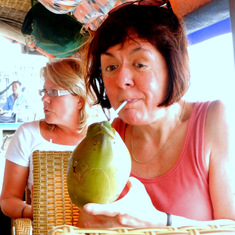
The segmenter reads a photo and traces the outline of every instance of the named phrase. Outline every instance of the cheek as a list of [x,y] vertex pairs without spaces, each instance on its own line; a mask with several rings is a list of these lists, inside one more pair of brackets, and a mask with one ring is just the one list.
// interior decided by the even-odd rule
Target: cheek
[[151,92],[155,93],[159,93],[161,90],[161,84],[160,84],[153,80],[154,81],[148,82],[150,83],[143,84],[142,88],[143,86],[143,90],[144,89]]
[[166,68],[164,69],[159,69],[153,73],[152,72],[151,78],[148,83],[149,83],[149,89],[154,90],[156,91],[165,93],[168,80],[167,72]]
[[144,92],[147,98],[148,102],[152,103],[155,105],[157,103],[162,102],[162,101],[164,98],[166,93],[166,89],[165,80],[164,81],[160,79],[160,80],[153,78],[154,79],[150,79],[147,81],[139,83],[139,89]]
[[110,87],[112,83],[111,84],[111,79],[108,78],[102,75],[103,82],[106,90]]
[[65,99],[63,103],[61,103],[61,108],[69,111],[70,110],[77,109],[77,107],[78,101],[74,99],[68,98],[69,99]]
[[111,95],[115,93],[115,87],[114,80],[107,78],[103,78],[104,85],[106,93],[108,96],[108,97],[113,96]]

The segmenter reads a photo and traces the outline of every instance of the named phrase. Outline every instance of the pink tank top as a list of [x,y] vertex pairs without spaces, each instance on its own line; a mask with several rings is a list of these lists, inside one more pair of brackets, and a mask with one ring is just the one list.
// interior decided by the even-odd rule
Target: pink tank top
[[[152,178],[147,178],[139,177],[133,173],[130,175],[138,179],[144,184],[153,204],[158,210],[176,215],[182,216],[191,219],[203,221],[213,219],[213,210],[209,191],[208,174],[204,164],[204,131],[207,112],[210,102],[198,102],[196,103],[189,121],[184,144],[180,157],[174,167],[168,172],[160,177]],[[119,133],[124,141],[126,124],[120,119],[115,119],[112,125]],[[125,194],[127,190],[125,189],[121,196]]]

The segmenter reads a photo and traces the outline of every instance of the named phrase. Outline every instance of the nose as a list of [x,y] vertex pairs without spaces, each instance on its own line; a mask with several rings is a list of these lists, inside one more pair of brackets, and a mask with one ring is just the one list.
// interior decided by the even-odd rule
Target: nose
[[46,102],[49,103],[50,102],[50,98],[46,92],[45,93],[42,97],[42,99],[41,97],[42,102]]
[[122,66],[118,69],[116,80],[115,78],[116,83],[120,88],[125,89],[134,85],[134,81],[133,79],[134,77],[132,72],[131,69],[126,66],[122,65],[124,66]]

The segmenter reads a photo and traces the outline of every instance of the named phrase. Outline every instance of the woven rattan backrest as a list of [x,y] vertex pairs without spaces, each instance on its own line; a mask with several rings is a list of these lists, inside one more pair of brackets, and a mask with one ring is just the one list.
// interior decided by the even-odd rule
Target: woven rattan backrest
[[78,218],[79,212],[77,207],[71,202],[67,189],[67,183],[66,179],[68,162],[71,152],[69,151],[35,151],[33,154],[33,220],[33,235],[43,234],[47,234],[49,230],[55,226],[62,225],[76,225]]
[[78,228],[73,226],[69,226],[65,225],[56,227],[50,231],[50,235],[106,235],[235,235],[235,224],[231,225],[216,225],[197,227],[192,226],[180,227],[170,227],[170,226],[154,228],[122,228],[92,229],[88,229]]

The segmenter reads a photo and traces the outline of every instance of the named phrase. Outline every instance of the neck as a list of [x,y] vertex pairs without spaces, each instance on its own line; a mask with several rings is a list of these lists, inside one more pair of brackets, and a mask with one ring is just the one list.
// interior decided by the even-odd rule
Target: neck
[[[131,153],[132,157],[136,162],[144,164],[153,161],[164,149],[176,131],[183,117],[185,106],[185,101],[181,110],[181,106],[179,106],[178,113],[174,114],[175,118],[173,119],[176,121],[171,121],[172,125],[170,125],[169,119],[164,119],[164,126],[162,121],[161,120],[161,125],[159,125],[159,121],[157,127],[155,123],[154,128],[148,128],[149,132],[145,133],[144,136],[140,135],[136,133],[134,136],[136,138],[133,138],[133,125],[130,133],[131,139]],[[147,143],[152,145],[150,146],[156,146],[157,151],[156,152],[153,156],[144,161],[138,160],[134,155],[134,141],[135,139],[137,143]],[[142,140],[145,139],[145,141]]]
[[181,121],[184,107],[184,103],[183,102],[179,102],[172,105],[168,107],[164,107],[158,110],[156,114],[155,115],[156,119],[151,123],[147,125],[141,125],[131,127],[133,128],[132,132],[135,138],[136,137],[140,137],[147,140],[155,139],[156,140],[157,139],[159,143],[165,140],[169,134],[177,124],[177,122]]
[[51,126],[53,125],[48,125],[45,121],[46,126],[45,139],[50,140],[52,140],[53,143],[65,145],[77,145],[85,136],[85,131],[82,132],[78,130],[77,125],[72,126],[54,125],[52,129]]

